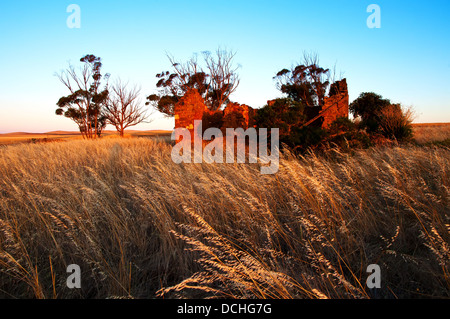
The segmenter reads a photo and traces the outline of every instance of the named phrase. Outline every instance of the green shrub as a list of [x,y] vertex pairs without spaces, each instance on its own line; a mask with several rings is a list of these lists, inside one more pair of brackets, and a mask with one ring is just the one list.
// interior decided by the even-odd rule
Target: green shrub
[[336,119],[330,126],[327,131],[327,135],[324,140],[323,143],[331,144],[337,146],[341,149],[347,151],[351,149],[358,148],[367,148],[373,146],[374,144],[370,137],[370,135],[361,129],[360,123],[354,122],[348,118],[342,117]]
[[361,120],[361,124],[367,131],[371,133],[379,131],[380,128],[379,117],[380,112],[386,107],[391,104],[390,100],[384,99],[381,95],[371,92],[364,92],[349,105],[349,111],[356,117],[360,116]]
[[301,127],[306,122],[305,107],[301,102],[296,102],[289,98],[280,98],[274,100],[269,104],[260,109],[258,109],[255,118],[256,126],[260,128],[279,128],[280,142],[281,143],[293,148],[301,150],[319,144],[326,134],[326,132],[320,127],[311,126]]

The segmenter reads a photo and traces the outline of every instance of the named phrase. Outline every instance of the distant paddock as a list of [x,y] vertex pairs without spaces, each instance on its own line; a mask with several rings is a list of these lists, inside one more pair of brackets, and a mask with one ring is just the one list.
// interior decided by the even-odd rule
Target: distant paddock
[[[69,140],[82,139],[80,132],[74,132],[56,131],[58,132],[40,133],[28,133],[22,132],[14,133],[0,134],[0,146],[14,145],[19,144],[30,144],[56,142],[61,142]],[[131,138],[140,137],[157,139],[163,141],[170,141],[171,131],[157,130],[152,131],[126,131],[125,138]],[[109,138],[118,137],[117,133],[113,131],[107,131],[102,134],[102,138]]]
[[[28,143],[38,143],[59,142],[76,139],[82,139],[80,132],[56,131],[57,132],[41,133],[27,133],[23,132],[15,133],[0,134],[0,146]],[[414,139],[417,143],[421,144],[444,141],[450,139],[450,123],[413,123]],[[132,131],[126,131],[125,138],[131,138],[140,137],[156,139],[160,141],[170,142],[171,135],[171,131],[162,130],[144,131],[130,130]],[[109,138],[119,136],[115,131],[105,131],[101,138]]]
[[441,142],[450,139],[450,123],[418,123],[413,125],[414,139],[417,143],[422,144],[436,142]]

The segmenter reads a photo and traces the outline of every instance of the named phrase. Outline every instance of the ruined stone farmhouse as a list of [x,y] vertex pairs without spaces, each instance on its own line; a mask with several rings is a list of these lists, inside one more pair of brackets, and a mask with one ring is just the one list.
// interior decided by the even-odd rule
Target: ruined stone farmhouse
[[[249,106],[242,104],[232,102],[227,105],[223,110],[211,111],[206,106],[202,97],[196,89],[190,89],[180,100],[175,106],[174,110],[175,118],[175,128],[188,128],[193,134],[194,124],[194,120],[202,120],[203,126],[203,131],[209,127],[215,127],[220,128],[224,131],[227,128],[236,128],[241,127],[245,129],[254,126],[254,115],[256,110]],[[340,117],[348,117],[349,109],[349,99],[346,79],[331,84],[329,96],[325,97],[323,105],[318,107],[306,107],[306,112],[308,119],[304,126],[309,125],[320,126],[327,129],[333,121]],[[273,101],[268,101],[269,106]]]

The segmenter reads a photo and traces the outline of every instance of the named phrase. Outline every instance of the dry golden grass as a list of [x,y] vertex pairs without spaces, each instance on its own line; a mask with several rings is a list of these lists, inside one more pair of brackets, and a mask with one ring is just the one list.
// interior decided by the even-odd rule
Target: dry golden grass
[[414,139],[417,143],[422,144],[430,143],[435,142],[442,142],[450,139],[450,123],[430,123],[426,124],[413,124]]
[[[283,154],[278,174],[261,176],[258,164],[174,164],[170,157],[171,145],[146,139],[109,139],[93,141],[75,140],[66,143],[28,144],[0,148],[0,297],[62,298],[152,297],[305,298],[366,298],[449,297],[449,251],[450,149],[434,147],[395,147],[358,151],[351,155],[332,151],[326,156],[319,157],[313,154],[298,158],[288,154]],[[376,263],[381,267],[382,288],[371,290],[366,287],[367,265]],[[68,289],[66,267],[73,263],[80,265],[82,272],[82,289]]]
[[[0,134],[0,146],[21,144],[26,143],[44,143],[60,141],[79,140],[83,138],[79,132],[67,131],[52,131],[54,132],[42,133],[32,133],[20,132],[12,133]],[[157,130],[146,131],[130,130],[125,130],[125,137],[153,137],[157,136],[163,139],[166,137],[170,137],[171,131]],[[103,137],[108,138],[114,138],[118,136],[118,133],[115,131],[104,131]]]

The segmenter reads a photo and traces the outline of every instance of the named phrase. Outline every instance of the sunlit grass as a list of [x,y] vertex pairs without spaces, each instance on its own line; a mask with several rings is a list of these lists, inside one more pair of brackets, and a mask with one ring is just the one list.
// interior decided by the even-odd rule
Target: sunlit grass
[[450,141],[450,123],[430,123],[428,124],[417,124],[413,125],[414,137],[415,141],[420,144],[433,143],[437,143],[445,141]]
[[[282,156],[279,173],[261,176],[258,164],[176,164],[171,161],[171,145],[143,138],[121,139],[109,138],[95,141],[74,140],[69,142],[10,146],[0,150],[0,297],[73,298],[133,297],[138,298],[216,297],[247,298],[364,298],[449,297],[449,252],[450,149],[442,147],[406,147],[376,148],[348,154],[332,151],[325,157],[309,154],[299,158],[287,153]],[[381,267],[382,289],[371,290],[366,287],[367,265],[376,263]],[[82,289],[68,289],[66,267],[73,263],[80,265],[82,272]]]

